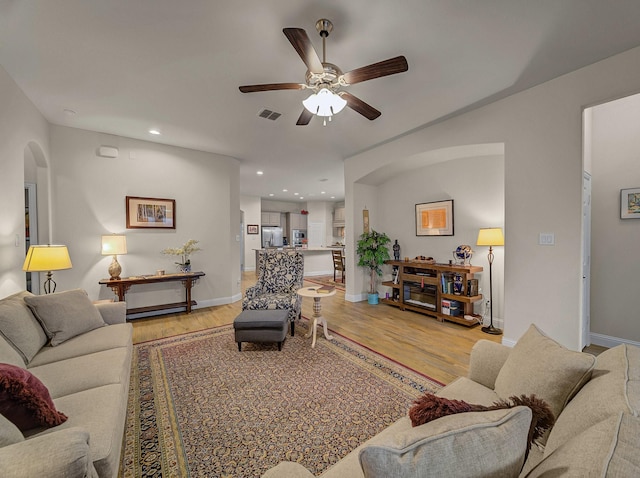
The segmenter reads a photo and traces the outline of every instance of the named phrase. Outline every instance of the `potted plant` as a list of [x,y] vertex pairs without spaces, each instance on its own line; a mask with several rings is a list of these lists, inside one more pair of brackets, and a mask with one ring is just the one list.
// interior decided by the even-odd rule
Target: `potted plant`
[[162,254],[169,255],[173,255],[177,256],[181,258],[181,262],[175,262],[178,268],[182,272],[190,272],[191,268],[190,255],[196,252],[202,250],[196,245],[200,242],[198,240],[190,239],[182,247],[178,248],[167,248],[161,251]]
[[357,253],[359,257],[358,265],[364,267],[368,267],[370,271],[370,284],[368,300],[370,304],[378,304],[378,293],[376,289],[376,276],[382,276],[382,266],[386,260],[390,259],[389,251],[387,246],[391,241],[385,233],[379,233],[373,230],[367,233],[363,233],[357,243]]

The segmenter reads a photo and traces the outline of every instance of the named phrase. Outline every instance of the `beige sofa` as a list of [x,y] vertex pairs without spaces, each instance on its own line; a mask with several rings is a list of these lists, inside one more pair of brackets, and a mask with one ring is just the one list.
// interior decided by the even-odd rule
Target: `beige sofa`
[[68,418],[64,423],[48,428],[37,428],[21,431],[3,415],[0,415],[0,473],[4,478],[45,476],[52,477],[81,477],[85,476],[114,477],[118,475],[127,405],[132,351],[132,326],[125,322],[125,303],[92,303],[84,291],[75,290],[46,296],[35,296],[27,292],[22,292],[0,300],[0,362],[25,369],[45,385],[58,412],[64,413]]
[[[471,353],[469,376],[457,379],[438,392],[439,396],[479,404],[490,405],[500,398],[524,394],[535,394],[547,402],[557,418],[555,425],[538,443],[534,443],[525,461],[526,434],[531,418],[531,411],[525,407],[485,412],[473,412],[447,416],[414,428],[406,416],[359,447],[323,473],[321,477],[382,477],[386,478],[429,477],[635,477],[640,475],[640,348],[628,345],[621,345],[606,351],[597,357],[584,353],[569,351],[532,326],[512,349],[483,339],[475,345]],[[262,478],[312,477],[313,475],[298,463],[283,462],[267,472]]]

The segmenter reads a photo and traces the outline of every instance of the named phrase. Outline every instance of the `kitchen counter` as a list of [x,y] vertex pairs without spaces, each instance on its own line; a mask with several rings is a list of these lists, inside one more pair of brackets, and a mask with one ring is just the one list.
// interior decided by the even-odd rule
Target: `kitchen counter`
[[[333,274],[333,260],[331,254],[328,254],[333,250],[344,250],[344,246],[339,246],[296,248],[288,246],[276,249],[301,251],[304,255],[304,276],[309,276],[328,275]],[[256,275],[259,269],[259,253],[267,249],[255,249],[256,255]]]

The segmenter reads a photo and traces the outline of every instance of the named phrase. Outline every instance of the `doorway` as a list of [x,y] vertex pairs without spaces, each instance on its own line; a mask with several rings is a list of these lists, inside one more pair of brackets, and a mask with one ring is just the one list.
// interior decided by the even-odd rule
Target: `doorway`
[[[24,189],[25,193],[25,256],[28,251],[30,246],[38,244],[37,197],[37,187],[35,183],[25,183]],[[40,284],[39,273],[35,272],[25,272],[26,276],[26,290],[36,295],[40,293],[39,282]]]

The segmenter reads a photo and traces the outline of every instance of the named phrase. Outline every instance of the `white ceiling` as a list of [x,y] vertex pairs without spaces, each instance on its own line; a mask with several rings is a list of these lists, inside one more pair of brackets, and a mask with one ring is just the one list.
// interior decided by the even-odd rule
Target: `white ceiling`
[[[276,0],[0,0],[0,63],[51,123],[125,136],[232,156],[241,160],[241,193],[292,201],[296,191],[307,200],[344,197],[343,159],[444,117],[524,89],[628,49],[640,45],[640,0]],[[286,27],[305,28],[321,57],[322,43],[315,29],[315,21],[327,17],[335,24],[327,43],[327,60],[345,71],[403,54],[408,59],[409,72],[350,86],[347,90],[381,111],[383,116],[372,122],[347,108],[325,127],[317,117],[307,126],[295,126],[307,93],[294,90],[241,94],[238,85],[304,81],[305,66],[281,31]],[[263,107],[283,114],[275,123],[256,116]],[[163,133],[158,138],[147,134],[152,126]]]

